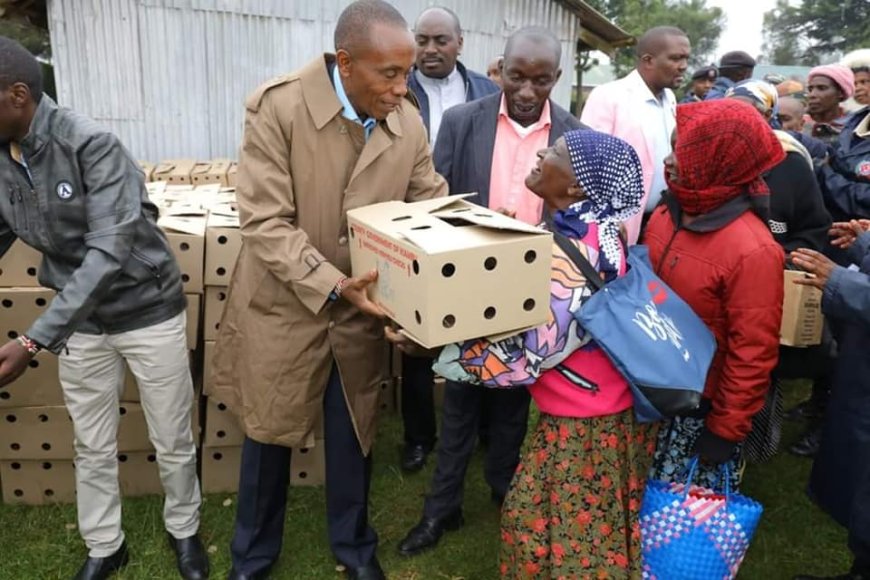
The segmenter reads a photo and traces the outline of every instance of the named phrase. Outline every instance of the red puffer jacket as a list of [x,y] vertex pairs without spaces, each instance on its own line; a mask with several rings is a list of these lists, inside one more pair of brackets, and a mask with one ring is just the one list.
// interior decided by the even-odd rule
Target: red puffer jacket
[[705,420],[707,430],[719,438],[735,443],[743,441],[751,429],[752,417],[762,408],[771,373],[778,360],[780,327],[782,314],[784,254],[767,227],[751,210],[744,211],[736,218],[718,210],[678,229],[671,215],[679,215],[679,208],[660,206],[650,220],[643,241],[648,245],[653,266],[661,278],[692,307],[714,333],[718,347],[706,383],[704,397],[710,401],[711,409]]

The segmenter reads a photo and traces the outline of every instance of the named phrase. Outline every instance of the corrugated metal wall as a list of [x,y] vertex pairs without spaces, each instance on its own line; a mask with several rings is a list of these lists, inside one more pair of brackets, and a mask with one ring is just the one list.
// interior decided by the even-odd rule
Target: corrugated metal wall
[[[175,157],[236,157],[242,133],[244,97],[263,81],[301,66],[320,53],[332,50],[333,23],[349,0],[49,0],[49,19],[59,102],[100,121],[117,134],[137,158],[155,161]],[[553,0],[446,0],[438,3],[456,10],[466,33],[462,61],[472,69],[483,72],[489,60],[501,53],[506,37],[517,28],[531,24],[547,26],[563,41],[563,75],[552,97],[567,109],[570,98],[577,19]],[[392,1],[411,23],[424,8],[436,3],[424,0],[396,0]]]

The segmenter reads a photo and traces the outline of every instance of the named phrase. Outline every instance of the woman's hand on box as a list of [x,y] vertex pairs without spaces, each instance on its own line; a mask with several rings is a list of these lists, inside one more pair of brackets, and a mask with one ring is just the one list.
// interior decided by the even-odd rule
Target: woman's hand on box
[[441,349],[428,349],[412,340],[398,328],[394,328],[388,325],[384,329],[387,340],[403,353],[409,356],[424,358],[436,358],[439,354]]
[[860,235],[870,230],[870,220],[864,219],[854,219],[848,222],[838,222],[834,223],[829,231],[829,235],[833,238],[831,243],[836,247],[843,249],[848,249]]
[[369,298],[367,288],[378,279],[378,270],[374,269],[362,276],[348,279],[342,284],[341,297],[352,304],[363,313],[379,318],[384,318],[385,314],[381,308]]
[[838,266],[835,263],[821,253],[805,248],[801,248],[791,253],[790,257],[793,264],[812,275],[805,278],[799,278],[793,281],[797,284],[812,286],[817,288],[823,290],[834,270]]

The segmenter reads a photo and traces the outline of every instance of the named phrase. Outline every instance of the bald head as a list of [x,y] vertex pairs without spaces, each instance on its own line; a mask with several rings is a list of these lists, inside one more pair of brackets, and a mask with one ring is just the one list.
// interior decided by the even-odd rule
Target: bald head
[[689,39],[683,31],[674,27],[663,26],[653,28],[644,33],[639,40],[636,49],[636,70],[655,96],[661,95],[665,89],[675,89],[683,84],[691,49]]
[[372,31],[376,25],[384,25],[408,30],[407,22],[397,9],[390,4],[382,0],[359,0],[350,4],[341,14],[336,24],[334,35],[335,51],[344,50],[351,53],[366,49],[372,42]]
[[434,21],[439,24],[448,23],[453,29],[457,37],[462,35],[461,25],[458,15],[447,7],[435,6],[426,9],[419,15],[415,24],[415,31],[430,22]]
[[548,30],[536,27],[522,28],[511,35],[506,43],[502,65],[502,86],[509,117],[523,126],[529,126],[539,120],[553,88],[560,77],[561,46],[557,38]]
[[560,62],[562,49],[561,44],[554,34],[549,30],[545,28],[532,26],[519,29],[510,36],[506,43],[504,51],[504,59],[507,60],[513,57],[518,52],[517,48],[532,46],[536,47],[536,52],[545,51],[549,52],[557,66]]
[[463,41],[459,19],[451,10],[441,7],[433,7],[423,11],[416,21],[414,33],[416,48],[416,67],[425,77],[440,79],[445,78],[453,72],[462,49]]
[[668,48],[669,41],[673,38],[687,38],[686,33],[680,29],[672,26],[658,26],[650,29],[643,34],[638,41],[636,48],[636,55],[638,59],[642,59],[644,55],[656,56]]
[[799,99],[788,96],[778,98],[778,107],[779,111],[778,116],[780,122],[785,130],[801,132],[803,130],[804,122],[803,118],[806,113],[806,108],[803,102]]

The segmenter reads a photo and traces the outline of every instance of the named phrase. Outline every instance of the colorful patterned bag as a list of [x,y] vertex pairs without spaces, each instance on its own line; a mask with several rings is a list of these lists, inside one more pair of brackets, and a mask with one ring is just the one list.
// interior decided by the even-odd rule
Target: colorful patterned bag
[[725,484],[725,494],[691,484],[698,464],[697,458],[690,464],[687,485],[653,480],[648,481],[640,514],[642,540],[643,578],[653,580],[729,580],[735,578],[754,534],[763,510],[761,504],[745,496],[730,491],[727,467],[723,469]]

